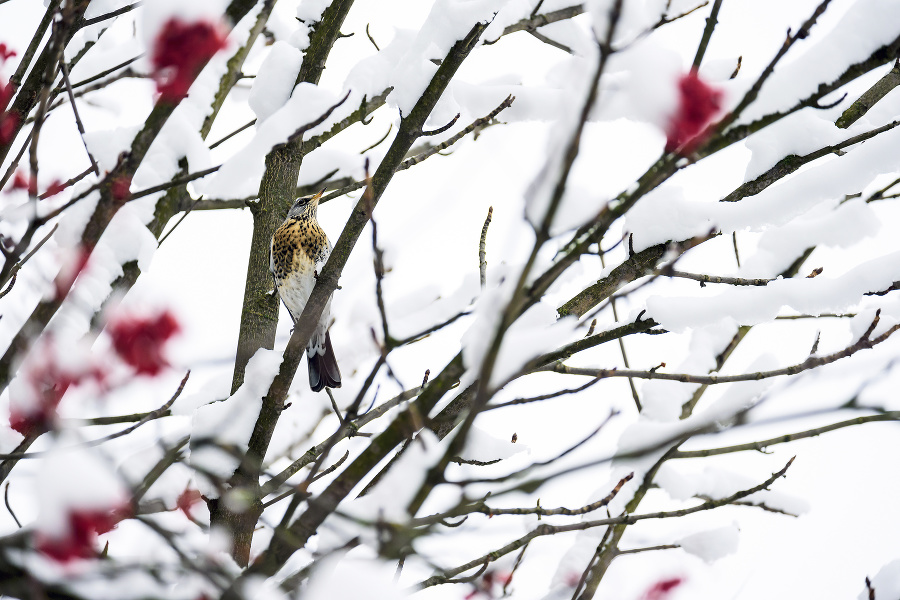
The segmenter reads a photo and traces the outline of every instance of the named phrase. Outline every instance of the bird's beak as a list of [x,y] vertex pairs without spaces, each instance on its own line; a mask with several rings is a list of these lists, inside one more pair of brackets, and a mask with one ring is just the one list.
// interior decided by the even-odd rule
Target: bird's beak
[[328,188],[323,188],[322,190],[317,193],[310,199],[310,203],[314,203],[318,204],[319,201],[326,190]]

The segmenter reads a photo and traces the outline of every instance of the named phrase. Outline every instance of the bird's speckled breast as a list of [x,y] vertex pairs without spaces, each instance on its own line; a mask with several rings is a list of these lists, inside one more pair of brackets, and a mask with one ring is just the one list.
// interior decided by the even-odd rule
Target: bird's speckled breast
[[284,280],[291,274],[300,275],[314,268],[315,263],[324,262],[327,258],[329,247],[326,235],[314,220],[301,218],[287,219],[276,231],[272,239],[271,258],[271,266],[273,273],[278,280]]

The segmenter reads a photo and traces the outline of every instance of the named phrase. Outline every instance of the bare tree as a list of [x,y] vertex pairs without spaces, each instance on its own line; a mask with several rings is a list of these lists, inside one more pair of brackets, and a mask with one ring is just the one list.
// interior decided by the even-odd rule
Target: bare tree
[[[558,562],[546,597],[596,598],[619,556],[675,551],[715,560],[736,550],[737,526],[712,529],[686,518],[693,535],[674,537],[658,523],[731,507],[754,507],[777,519],[798,515],[802,505],[777,488],[796,458],[782,459],[762,477],[692,476],[679,465],[783,444],[898,417],[881,385],[892,381],[900,317],[898,257],[861,243],[880,221],[891,229],[895,212],[897,112],[889,93],[899,82],[900,29],[880,15],[878,2],[857,1],[838,22],[824,0],[787,31],[758,71],[734,60],[704,61],[729,6],[711,2],[435,2],[415,32],[396,32],[389,45],[372,33],[390,25],[390,13],[344,0],[298,4],[296,21],[286,24],[274,0],[188,3],[51,0],[41,16],[14,0],[0,7],[0,19],[33,34],[26,48],[0,44],[0,158],[3,162],[0,381],[10,416],[0,470],[12,529],[0,541],[0,593],[14,597],[93,598],[100,581],[119,597],[290,597],[411,593],[458,583],[471,598],[512,596],[530,562]],[[419,252],[384,232],[418,197],[391,212],[381,202],[405,170],[450,169],[437,155],[471,151],[492,135],[515,144],[512,132],[525,121],[539,121],[546,141],[531,141],[542,161],[535,173],[498,159],[497,167],[522,187],[479,214],[460,204],[477,243],[452,261],[469,279],[412,318],[394,303],[390,288],[414,290],[416,274],[391,272],[391,254]],[[187,326],[169,309],[140,309],[130,301],[150,255],[193,211],[246,209],[253,218],[238,338],[228,380],[205,359],[185,374],[169,363],[166,347]],[[297,198],[325,190],[319,203],[358,194],[285,344],[277,337],[280,303],[270,272],[270,241]],[[334,336],[344,380],[341,391],[313,396],[296,372],[327,303],[353,295],[372,308],[370,328],[336,314],[336,330],[352,332],[353,343]],[[516,72],[538,57],[562,60],[565,82],[472,84],[463,71],[490,52],[530,35],[529,53],[501,67]],[[503,413],[546,419],[552,452],[518,453],[525,442],[490,439],[481,426]],[[137,99],[149,107],[138,127],[106,133],[85,127],[81,114]],[[626,179],[596,167],[595,143],[628,155],[633,135],[653,152],[627,158],[636,177],[607,195],[608,182]],[[717,165],[734,164],[748,147],[754,155],[740,184],[711,194],[693,176],[716,179]],[[639,582],[645,598],[665,598],[685,581],[650,571]],[[542,506],[541,496],[571,480],[590,483],[583,502],[571,490],[567,506]],[[516,250],[492,250],[489,243],[498,220],[522,233]],[[410,388],[404,359],[416,353],[432,364]],[[536,549],[548,535],[571,541],[566,555]],[[27,497],[39,506],[33,519],[18,520],[15,499]],[[342,277],[360,255],[373,266],[365,279]],[[58,165],[51,148],[73,142],[81,154]],[[125,412],[125,398],[154,403],[154,410]],[[845,269],[828,248],[853,248]],[[366,51],[341,52],[349,35],[364,43]],[[341,33],[367,13],[373,27]],[[765,351],[803,343],[804,355]],[[203,247],[182,259],[203,269]],[[427,236],[443,231],[437,219],[421,226]],[[670,67],[676,55],[694,59],[688,68]],[[386,566],[397,574],[385,584],[375,572]],[[97,538],[115,528],[114,541],[101,548]],[[471,194],[464,181],[455,180],[455,196]],[[332,66],[346,81],[327,79]]]

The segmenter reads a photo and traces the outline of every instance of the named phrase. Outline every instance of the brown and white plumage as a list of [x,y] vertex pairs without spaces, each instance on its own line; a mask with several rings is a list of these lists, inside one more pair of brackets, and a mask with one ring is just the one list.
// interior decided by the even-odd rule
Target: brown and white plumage
[[[296,323],[308,301],[317,279],[331,252],[331,245],[326,235],[319,225],[316,217],[318,202],[322,192],[314,196],[299,198],[291,208],[286,219],[273,235],[270,251],[270,267],[278,294]],[[328,326],[330,315],[331,299],[330,297],[307,347],[310,388],[317,392],[326,387],[336,388],[341,386],[341,376],[332,347]]]

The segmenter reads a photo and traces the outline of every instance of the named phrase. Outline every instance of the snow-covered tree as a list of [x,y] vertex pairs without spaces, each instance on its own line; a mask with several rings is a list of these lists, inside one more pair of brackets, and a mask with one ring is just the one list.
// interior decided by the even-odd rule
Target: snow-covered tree
[[[900,257],[894,225],[900,225],[900,25],[898,0],[736,1],[712,0],[358,0],[44,0],[0,0],[0,384],[9,426],[0,427],[0,474],[7,512],[0,518],[0,595],[21,598],[562,598],[895,597],[900,589],[893,454],[897,451]],[[271,239],[297,198],[320,193],[318,219],[334,246],[300,315],[282,312],[270,269]],[[332,339],[343,386],[313,394],[299,365],[329,301]]]

